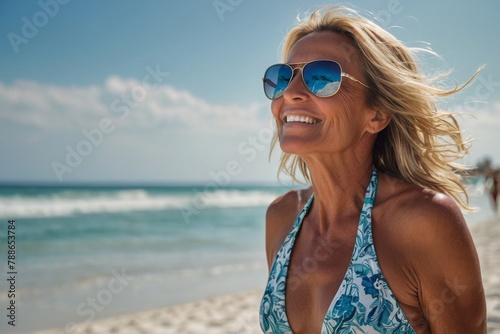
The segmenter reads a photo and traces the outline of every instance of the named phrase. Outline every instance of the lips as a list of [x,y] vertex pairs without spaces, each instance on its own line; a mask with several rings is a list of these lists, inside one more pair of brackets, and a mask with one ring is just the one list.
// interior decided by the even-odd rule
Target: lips
[[285,118],[285,123],[297,123],[314,124],[319,122],[319,120],[313,118],[308,116],[302,115],[287,115]]

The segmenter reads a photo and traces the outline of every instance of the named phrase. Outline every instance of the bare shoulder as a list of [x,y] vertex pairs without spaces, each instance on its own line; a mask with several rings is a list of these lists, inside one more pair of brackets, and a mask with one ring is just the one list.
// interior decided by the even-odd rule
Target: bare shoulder
[[393,181],[384,176],[382,181],[378,229],[383,241],[381,249],[385,259],[390,258],[387,254],[393,254],[398,262],[384,261],[392,266],[401,266],[415,288],[419,306],[426,316],[431,332],[442,333],[457,332],[482,333],[484,328],[485,312],[484,291],[482,285],[478,259],[473,240],[459,206],[447,195],[431,190],[421,188],[403,181]]
[[421,286],[424,277],[429,278],[430,269],[434,269],[434,274],[440,272],[444,277],[453,277],[453,271],[457,274],[467,266],[474,268],[479,266],[475,247],[469,230],[460,208],[450,196],[432,190],[426,189],[398,180],[389,180],[382,192],[380,207],[376,222],[380,243],[385,254],[397,254],[394,258],[398,259],[398,265],[406,266],[407,272],[413,273],[415,286]]
[[470,240],[470,235],[462,213],[459,207],[452,198],[447,195],[431,190],[422,188],[408,183],[404,181],[392,179],[391,177],[387,177],[385,189],[383,191],[380,205],[384,222],[399,239],[404,237],[404,243],[407,247],[413,245],[418,248],[422,243],[426,243],[428,247],[434,248],[445,247],[442,242],[437,242],[432,245],[433,241],[442,241],[441,238],[461,237]]
[[304,190],[292,190],[274,200],[269,206],[266,213],[266,251],[269,268],[280,247],[292,227],[296,217],[311,195],[311,189],[306,189]]

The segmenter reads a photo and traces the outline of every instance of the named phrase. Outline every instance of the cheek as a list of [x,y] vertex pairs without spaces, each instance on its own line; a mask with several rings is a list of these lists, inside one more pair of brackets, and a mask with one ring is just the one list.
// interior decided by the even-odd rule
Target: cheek
[[342,92],[340,92],[331,98],[335,99],[329,103],[329,107],[324,107],[329,109],[330,112],[333,117],[338,117],[345,121],[349,122],[353,120],[355,121],[360,117],[359,113],[362,108],[362,104],[359,97],[346,94]]
[[340,93],[332,97],[322,100],[318,106],[323,112],[325,115],[325,119],[332,123],[336,126],[343,126],[349,119],[350,105]]
[[329,125],[325,128],[330,130],[329,135],[344,137],[348,137],[358,132],[362,122],[362,116],[358,104],[350,98],[352,97],[339,93],[333,97],[331,101],[324,101],[321,107],[325,112],[325,122]]
[[271,103],[271,110],[273,115],[277,122],[280,122],[279,116],[281,108],[281,104],[283,104],[279,101],[284,99],[281,98],[280,99],[274,100]]

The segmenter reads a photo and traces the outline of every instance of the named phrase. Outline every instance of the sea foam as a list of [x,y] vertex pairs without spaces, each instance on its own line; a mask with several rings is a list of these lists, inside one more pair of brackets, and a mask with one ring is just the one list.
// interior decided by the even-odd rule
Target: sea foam
[[183,192],[178,194],[166,192],[153,194],[143,189],[139,189],[102,192],[77,191],[56,193],[38,196],[21,196],[17,195],[0,197],[0,216],[17,218],[26,217],[47,217],[70,216],[82,214],[111,213],[138,211],[153,211],[173,209],[193,208],[200,209],[219,207],[224,208],[266,206],[276,197],[277,193],[265,191],[216,190],[209,192],[200,191],[193,188],[190,192]]

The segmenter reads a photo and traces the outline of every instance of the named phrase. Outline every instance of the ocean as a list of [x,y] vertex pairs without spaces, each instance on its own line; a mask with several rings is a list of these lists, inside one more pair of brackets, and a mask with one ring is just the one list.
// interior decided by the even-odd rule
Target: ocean
[[[264,238],[265,211],[270,201],[291,188],[283,186],[250,186],[215,188],[206,189],[202,186],[133,186],[94,187],[0,186],[0,261],[3,273],[0,285],[0,304],[3,310],[0,333],[30,333],[37,330],[55,327],[66,327],[69,334],[74,324],[116,315],[158,308],[223,294],[264,288],[267,277]],[[492,216],[482,179],[474,179],[470,187],[471,203],[481,210],[466,216],[469,226]],[[14,274],[15,298],[9,297],[11,270],[7,266],[8,250],[7,246],[8,220],[15,220],[15,247]],[[9,303],[15,299],[15,327],[8,325]]]

